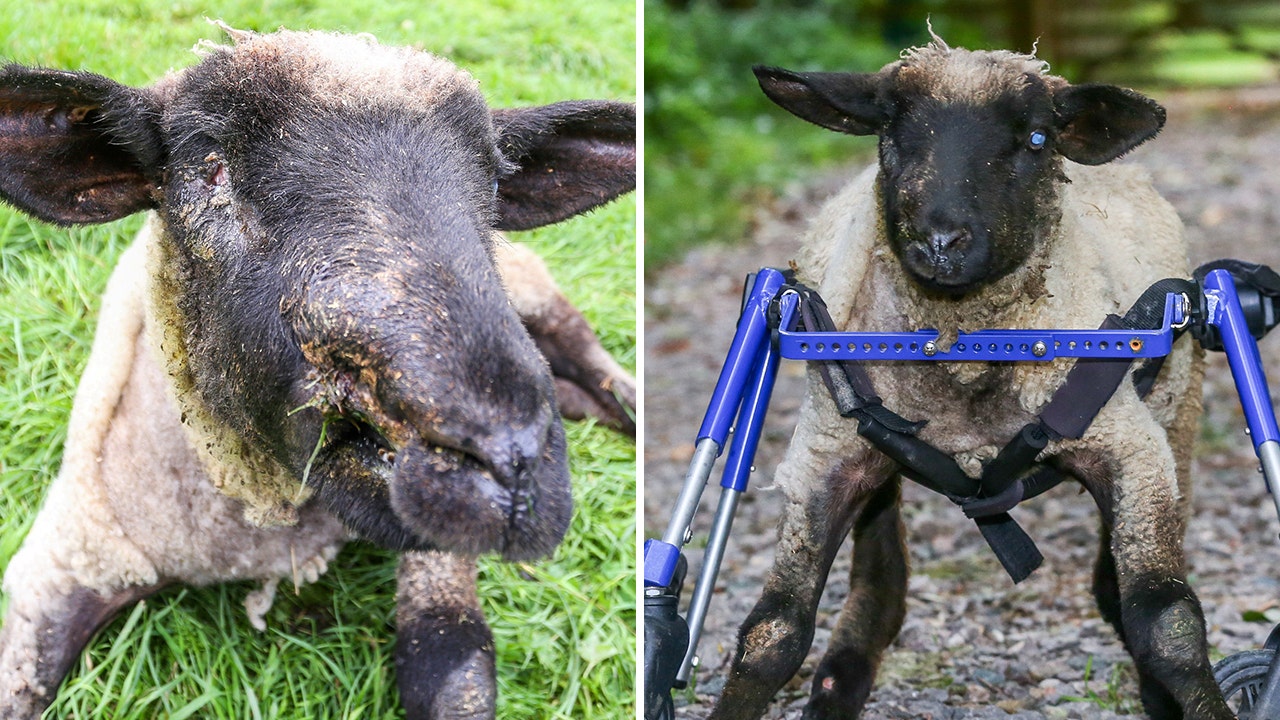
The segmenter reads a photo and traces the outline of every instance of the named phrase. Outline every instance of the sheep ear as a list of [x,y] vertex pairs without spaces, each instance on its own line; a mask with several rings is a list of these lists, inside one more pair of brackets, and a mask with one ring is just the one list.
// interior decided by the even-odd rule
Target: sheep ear
[[857,135],[877,134],[885,125],[887,115],[879,98],[884,76],[880,73],[869,74],[826,72],[799,73],[775,67],[755,66],[753,70],[764,93],[775,103],[804,120],[834,131]]
[[570,101],[537,107],[495,110],[492,114],[503,156],[517,168],[499,178],[497,230],[524,230],[551,224],[590,210],[634,189],[636,184],[636,131],[635,108],[632,104],[601,101]]
[[1058,128],[1057,151],[1072,161],[1088,165],[1096,165],[1110,162],[1159,133],[1165,121],[1165,109],[1156,102],[1134,91],[1103,84],[1084,84],[1059,88],[1054,97]]
[[157,163],[160,147],[149,95],[94,74],[25,67],[11,64],[0,70],[0,198],[42,220],[62,224],[98,223],[113,220],[156,205],[152,193],[157,184],[146,162]]

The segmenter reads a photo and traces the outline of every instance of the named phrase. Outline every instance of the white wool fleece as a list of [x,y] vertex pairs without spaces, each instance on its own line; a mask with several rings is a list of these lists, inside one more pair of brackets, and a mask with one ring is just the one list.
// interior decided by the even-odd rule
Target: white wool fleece
[[[941,302],[927,298],[905,275],[887,242],[874,165],[861,174],[825,205],[810,230],[797,261],[800,279],[819,289],[839,330],[893,331],[931,327],[952,338],[957,331],[990,328],[1096,328],[1108,313],[1123,313],[1153,281],[1168,277],[1190,277],[1182,226],[1173,208],[1155,192],[1146,170],[1130,165],[1085,166],[1064,162],[1070,182],[1059,186],[1063,218],[1053,234],[1015,272],[957,301]],[[1012,368],[969,362],[929,363],[914,369],[895,363],[868,363],[866,367],[886,406],[907,418],[930,420],[921,437],[952,453],[969,469],[988,458],[1045,404],[1064,380],[1072,362],[1066,361],[1015,364]],[[1152,394],[1142,402],[1126,380],[1082,440],[1052,443],[1047,451],[1073,457],[1098,449],[1134,471],[1116,475],[1128,478],[1130,494],[1149,494],[1184,519],[1188,509],[1190,447],[1198,414],[1202,353],[1191,338],[1183,338],[1169,357]],[[787,456],[777,470],[776,483],[791,496],[808,496],[803,486],[829,478],[850,457],[863,456],[869,446],[834,408],[816,371],[810,372],[810,389]],[[853,485],[874,481],[875,473],[846,477]]]
[[314,581],[348,536],[341,524],[317,506],[303,508],[295,527],[259,527],[246,521],[242,503],[216,491],[192,448],[171,395],[170,383],[152,354],[145,312],[147,245],[155,236],[146,228],[122,256],[104,294],[97,335],[73,407],[62,467],[26,540],[6,571],[3,585],[13,604],[40,603],[76,584],[106,594],[131,586],[181,582],[199,585],[228,580],[291,577],[296,581]]

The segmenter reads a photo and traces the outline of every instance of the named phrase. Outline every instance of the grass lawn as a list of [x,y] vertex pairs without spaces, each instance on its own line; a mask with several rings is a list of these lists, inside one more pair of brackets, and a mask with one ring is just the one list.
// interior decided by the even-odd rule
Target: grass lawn
[[[48,716],[84,718],[379,718],[400,716],[392,660],[395,560],[390,554],[356,543],[344,550],[323,580],[296,593],[281,588],[264,634],[250,629],[241,604],[251,585],[168,590],[128,611],[100,634],[77,664]],[[402,1],[365,3],[304,0],[223,2],[216,8],[187,0],[81,0],[75,3],[13,2],[0,9],[0,36],[6,57],[20,62],[97,72],[131,84],[146,84],[168,70],[196,62],[190,49],[200,38],[222,40],[205,16],[217,17],[238,28],[267,31],[283,26],[372,33],[385,43],[410,44],[448,56],[474,73],[493,105],[527,105],[571,98],[635,99],[635,3],[631,0],[470,0],[429,3]],[[589,424],[571,423],[568,429],[576,508],[568,539],[550,561],[515,565],[483,560],[480,591],[497,644],[500,718],[627,718],[635,716],[635,447],[629,439]],[[115,259],[141,224],[137,217],[94,228],[54,229],[0,207],[0,571],[17,550],[58,465],[72,396],[90,346],[98,299]],[[635,368],[635,202],[630,196],[585,218],[520,236],[543,254],[562,285],[602,335],[606,346],[627,367]]]

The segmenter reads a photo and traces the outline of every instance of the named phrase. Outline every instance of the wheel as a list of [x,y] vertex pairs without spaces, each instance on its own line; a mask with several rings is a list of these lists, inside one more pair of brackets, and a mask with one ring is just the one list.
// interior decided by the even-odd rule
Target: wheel
[[1271,649],[1243,651],[1224,658],[1214,668],[1214,677],[1225,699],[1240,720],[1252,720],[1254,706],[1265,685],[1267,675],[1271,664],[1275,656],[1275,651]]

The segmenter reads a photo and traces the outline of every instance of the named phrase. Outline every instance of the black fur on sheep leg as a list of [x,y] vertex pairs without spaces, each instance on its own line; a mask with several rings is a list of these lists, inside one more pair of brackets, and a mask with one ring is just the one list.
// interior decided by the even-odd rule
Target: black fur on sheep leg
[[496,690],[493,638],[480,608],[475,588],[474,559],[437,552],[414,552],[403,555],[398,573],[396,671],[402,702],[409,720],[486,720],[494,717]]

